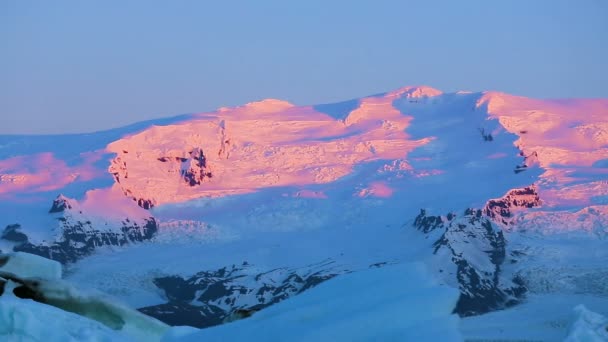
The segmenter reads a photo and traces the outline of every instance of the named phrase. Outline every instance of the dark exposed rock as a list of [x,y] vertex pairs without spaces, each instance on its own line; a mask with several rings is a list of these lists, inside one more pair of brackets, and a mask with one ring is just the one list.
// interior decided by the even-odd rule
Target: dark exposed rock
[[0,253],[0,267],[4,266],[9,260],[10,256],[8,254],[4,254]]
[[130,198],[135,202],[136,202],[138,206],[144,209],[148,210],[152,208],[157,204],[154,200],[142,198],[138,198],[133,195],[132,191],[127,189],[127,190],[123,191],[124,195]]
[[202,149],[196,148],[189,152],[190,158],[185,161],[182,161],[181,170],[181,175],[186,183],[190,186],[194,186],[199,185],[204,181],[212,178],[213,176],[212,172],[208,168],[206,157]]
[[29,240],[28,239],[27,235],[22,232],[21,231],[21,226],[18,224],[7,225],[6,227],[0,236],[1,239],[17,243],[25,243]]
[[522,164],[516,166],[514,170],[515,173],[519,173],[524,171],[528,169],[530,166],[538,164],[538,156],[537,152],[533,152],[530,154],[526,156],[523,150],[520,149],[520,156],[524,157],[524,160]]
[[142,199],[141,198],[136,200],[138,206],[144,209],[148,210],[154,207],[154,203],[152,200]]
[[513,210],[520,208],[532,208],[541,206],[542,202],[535,186],[531,186],[523,188],[511,190],[504,196],[502,198],[489,200],[483,210],[483,214],[487,216],[497,223],[504,225],[508,225],[512,224]]
[[514,173],[518,174],[519,173],[523,172],[527,170],[527,166],[525,165],[523,165],[519,166],[519,165],[514,169]]
[[[179,157],[169,157],[165,156],[157,158],[158,161],[165,163],[175,161],[178,165],[179,173],[184,182],[190,186],[196,186],[212,178],[213,174],[211,171],[207,162],[207,158],[202,148],[195,148],[188,152],[189,158]],[[229,142],[222,141],[222,146]],[[221,155],[224,152],[220,151]]]
[[439,216],[427,216],[425,209],[421,209],[419,215],[415,218],[414,225],[416,228],[424,233],[428,233],[438,228],[443,228],[443,219]]
[[519,303],[527,290],[518,276],[509,278],[502,275],[502,266],[507,255],[506,242],[502,231],[493,226],[492,221],[484,215],[482,210],[476,209],[467,209],[461,218],[452,213],[444,217],[438,216],[427,216],[424,210],[415,218],[414,227],[424,233],[442,233],[433,244],[434,254],[454,264],[455,268],[455,273],[439,272],[445,276],[450,277],[455,276],[460,290],[460,296],[454,311],[462,316],[476,315],[510,306]]
[[39,255],[49,259],[55,260],[63,264],[77,261],[77,260],[89,255],[97,248],[104,246],[120,246],[136,242],[140,242],[151,239],[158,229],[157,224],[154,218],[149,218],[143,226],[133,223],[129,225],[124,225],[117,231],[104,231],[96,229],[90,222],[63,222],[62,232],[60,237],[55,241],[49,243],[33,244],[29,241],[16,245],[13,250]]
[[[177,155],[171,153],[166,155],[154,156],[155,160],[166,165],[161,166],[170,174],[170,177],[177,177],[176,181],[180,181],[184,184],[191,187],[199,186],[205,182],[208,182],[215,176],[209,164],[207,156],[201,147],[190,147],[186,150],[176,152]],[[152,208],[156,205],[158,200],[154,194],[143,194],[136,189],[128,187],[132,184],[126,181],[129,177],[127,162],[123,159],[124,155],[118,155],[111,162],[108,171],[113,177],[115,182],[119,184],[125,196],[130,198],[142,208],[148,210]],[[229,153],[225,151],[225,146],[230,144],[229,138],[221,143],[224,149],[219,153],[227,158]]]
[[121,157],[115,157],[117,158],[113,159],[108,169],[108,171],[114,178],[117,183],[120,183],[120,179],[121,177],[126,178],[128,178],[127,163],[120,158]]
[[53,202],[51,207],[49,211],[49,213],[57,213],[62,212],[67,209],[71,209],[73,207],[72,206],[68,199],[62,195],[59,195]]
[[188,278],[176,276],[159,277],[154,280],[155,285],[164,291],[168,301],[164,304],[141,308],[140,311],[171,325],[188,325],[202,328],[219,324],[239,318],[245,318],[255,311],[259,310],[304,291],[345,271],[328,268],[333,263],[329,262],[298,269],[279,268],[263,273],[256,273],[254,268],[246,262],[239,266],[224,267],[213,271],[200,272]]
[[38,243],[31,242],[26,233],[21,231],[21,226],[17,224],[8,225],[1,234],[0,238],[15,243],[12,250],[30,253],[54,260],[64,264],[72,262],[89,255],[97,248],[104,246],[119,246],[151,239],[158,230],[158,225],[154,217],[142,218],[135,220],[128,218],[122,222],[117,221],[110,226],[94,223],[65,197],[60,196],[53,203],[52,212],[57,218],[59,226],[59,235],[52,241],[45,241]]
[[250,309],[238,309],[234,311],[233,311],[230,316],[226,317],[223,321],[223,323],[227,323],[242,319],[244,319],[252,316],[255,312],[259,311],[260,310]]
[[213,306],[204,306],[192,305],[186,302],[171,301],[167,303],[138,309],[142,313],[155,318],[167,324],[174,326],[181,326],[206,327],[222,324],[222,319],[225,315],[225,311]]
[[488,142],[492,142],[494,139],[491,133],[487,133],[484,128],[479,128],[480,133],[484,141]]

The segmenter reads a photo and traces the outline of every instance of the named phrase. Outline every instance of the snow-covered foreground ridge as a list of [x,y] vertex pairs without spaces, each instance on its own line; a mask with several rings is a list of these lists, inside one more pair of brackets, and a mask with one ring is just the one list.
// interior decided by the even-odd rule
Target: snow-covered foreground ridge
[[458,317],[451,313],[458,291],[444,286],[438,286],[420,264],[407,264],[363,271],[343,276],[325,283],[295,298],[283,302],[265,311],[254,314],[251,319],[226,325],[219,328],[199,330],[187,327],[170,328],[166,325],[99,294],[95,295],[79,291],[61,281],[60,264],[25,252],[0,255],[5,263],[0,266],[0,338],[9,340],[38,341],[233,341],[248,339],[268,341],[286,341],[332,340],[365,341],[378,338],[384,341],[425,340],[461,341],[462,337],[458,331]]
[[159,340],[170,328],[161,322],[146,316],[115,301],[102,294],[91,291],[79,291],[69,284],[61,280],[61,265],[57,262],[27,253],[12,253],[8,254],[0,254],[0,339],[10,341],[128,341],[133,340],[148,341]]
[[[265,100],[238,107],[141,123],[117,129],[87,134],[44,136],[0,136],[0,250],[34,253],[63,263],[69,281],[108,292],[141,311],[171,325],[214,326],[241,312],[264,312],[285,299],[305,295],[307,291],[333,278],[397,263],[423,262],[438,281],[461,292],[453,310],[463,317],[529,304],[528,297],[563,296],[608,299],[608,245],[608,99],[537,100],[494,92],[445,93],[428,87],[407,87],[390,92],[333,104],[298,106],[279,100]],[[542,323],[555,327],[553,336],[566,336],[566,324]],[[606,316],[608,308],[593,309]]]
[[[191,327],[170,327],[123,305],[100,293],[79,290],[61,280],[61,267],[59,263],[26,253],[0,254],[0,339],[12,341],[201,341],[218,341],[251,339],[269,341],[293,340],[298,341],[370,341],[374,340],[393,341],[462,341],[463,337],[459,330],[459,318],[451,312],[459,292],[446,286],[439,286],[420,263],[395,265],[348,274],[326,282],[302,295],[282,302],[247,319],[217,327],[199,330]],[[566,342],[608,340],[608,319],[578,304],[570,321]]]
[[[255,314],[251,318],[190,333],[176,329],[166,337],[165,341],[238,341],[250,339],[262,341],[372,341],[376,340],[387,341],[462,341],[462,337],[458,330],[458,317],[450,313],[458,296],[457,290],[438,286],[420,264],[405,264],[372,269],[341,276],[328,281],[309,291]],[[171,334],[179,336],[171,338]]]

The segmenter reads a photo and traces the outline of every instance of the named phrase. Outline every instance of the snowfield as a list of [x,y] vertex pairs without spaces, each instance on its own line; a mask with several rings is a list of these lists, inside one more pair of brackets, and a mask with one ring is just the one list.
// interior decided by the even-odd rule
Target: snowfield
[[458,328],[458,317],[451,313],[458,295],[456,290],[446,287],[438,287],[425,271],[422,265],[410,264],[371,269],[337,277],[293,298],[284,301],[258,313],[254,313],[251,318],[186,334],[178,329],[175,338],[168,336],[162,341],[208,341],[243,340],[250,339],[264,341],[369,341],[373,340],[392,341],[461,341],[462,337]]
[[[608,316],[608,99],[537,100],[495,92],[444,92],[428,87],[406,87],[390,92],[334,104],[298,106],[273,98],[237,107],[158,120],[95,133],[48,136],[0,136],[0,251],[31,253],[61,262],[64,279],[80,289],[97,289],[135,309],[171,325],[191,325],[206,330],[172,329],[167,339],[221,338],[241,334],[279,340],[286,328],[299,337],[333,336],[337,339],[388,339],[427,333],[421,319],[437,320],[445,339],[550,341],[588,337],[603,338],[599,315]],[[2,297],[13,316],[23,301],[24,318],[42,304]],[[430,300],[413,316],[406,303],[417,303],[416,290]],[[104,326],[88,326],[92,335],[107,336]],[[223,324],[243,312],[255,313],[242,321]],[[84,338],[77,330],[65,330],[73,339]],[[58,271],[50,267],[44,277],[57,278]],[[275,327],[264,335],[253,326]],[[407,317],[405,321],[392,320],[393,315]],[[24,272],[22,265],[9,272]]]

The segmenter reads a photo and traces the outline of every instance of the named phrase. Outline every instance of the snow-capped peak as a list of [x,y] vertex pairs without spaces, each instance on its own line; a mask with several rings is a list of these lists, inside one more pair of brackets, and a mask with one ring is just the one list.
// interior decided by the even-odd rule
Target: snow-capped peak
[[66,197],[62,194],[60,194],[53,202],[51,208],[50,207],[49,213],[57,213],[62,212],[67,209],[72,209],[73,205],[71,200]]
[[[203,307],[176,299],[166,303],[152,282],[156,279],[177,279],[166,292],[173,294],[188,285],[190,293],[207,293],[213,305],[222,305],[222,314],[252,310],[268,301],[296,294],[309,283],[300,273],[286,272],[322,260],[335,260],[348,272],[375,265],[421,259],[445,283],[461,290],[461,302],[455,312],[468,316],[513,305],[527,305],[522,296],[536,297],[554,286],[573,295],[605,296],[606,222],[608,204],[608,100],[538,100],[498,93],[443,92],[429,87],[405,87],[394,91],[338,103],[313,106],[296,106],[285,101],[269,99],[236,107],[142,124],[94,134],[45,137],[0,137],[5,148],[0,150],[0,228],[6,227],[0,238],[2,250],[26,251],[59,260],[71,269],[70,276],[81,283],[108,290],[137,307],[150,308],[182,325],[186,313],[210,317]],[[235,282],[229,271],[246,261],[257,268]],[[411,228],[410,221],[428,223],[420,233]],[[315,285],[328,274],[318,273],[311,278]],[[279,274],[287,277],[266,287]],[[424,207],[430,215],[415,216]],[[210,277],[199,275],[214,269]]]
[[427,86],[406,86],[393,91],[387,92],[387,97],[399,97],[414,98],[431,97],[438,96],[443,94],[443,92],[437,89]]
[[242,106],[232,108],[228,107],[223,107],[217,110],[220,113],[230,113],[234,116],[239,115],[252,115],[259,114],[274,113],[282,111],[295,106],[287,101],[276,99],[269,99],[271,98],[252,102],[246,104]]

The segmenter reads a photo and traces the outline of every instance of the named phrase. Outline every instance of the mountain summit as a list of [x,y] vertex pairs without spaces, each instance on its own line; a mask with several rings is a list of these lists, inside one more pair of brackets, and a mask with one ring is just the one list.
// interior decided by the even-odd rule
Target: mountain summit
[[[337,103],[299,106],[273,98],[236,107],[143,123],[90,134],[46,136],[0,136],[0,251],[34,253],[63,263],[67,280],[80,286],[100,289],[168,324],[209,327],[252,315],[289,300],[327,282],[317,293],[336,288],[346,274],[380,274],[385,282],[390,272],[370,272],[369,268],[403,269],[412,274],[429,274],[439,285],[453,288],[459,295],[441,304],[462,318],[462,334],[469,339],[533,339],[539,336],[564,337],[570,310],[580,304],[605,315],[608,307],[608,251],[605,244],[608,228],[608,99],[537,100],[495,92],[467,92],[445,93],[429,87],[405,87],[394,91]],[[534,316],[551,302],[552,309],[522,330],[519,320]],[[418,272],[392,265],[415,263],[426,270]],[[489,333],[480,328],[489,322],[501,328]],[[425,276],[420,288],[436,289]]]

